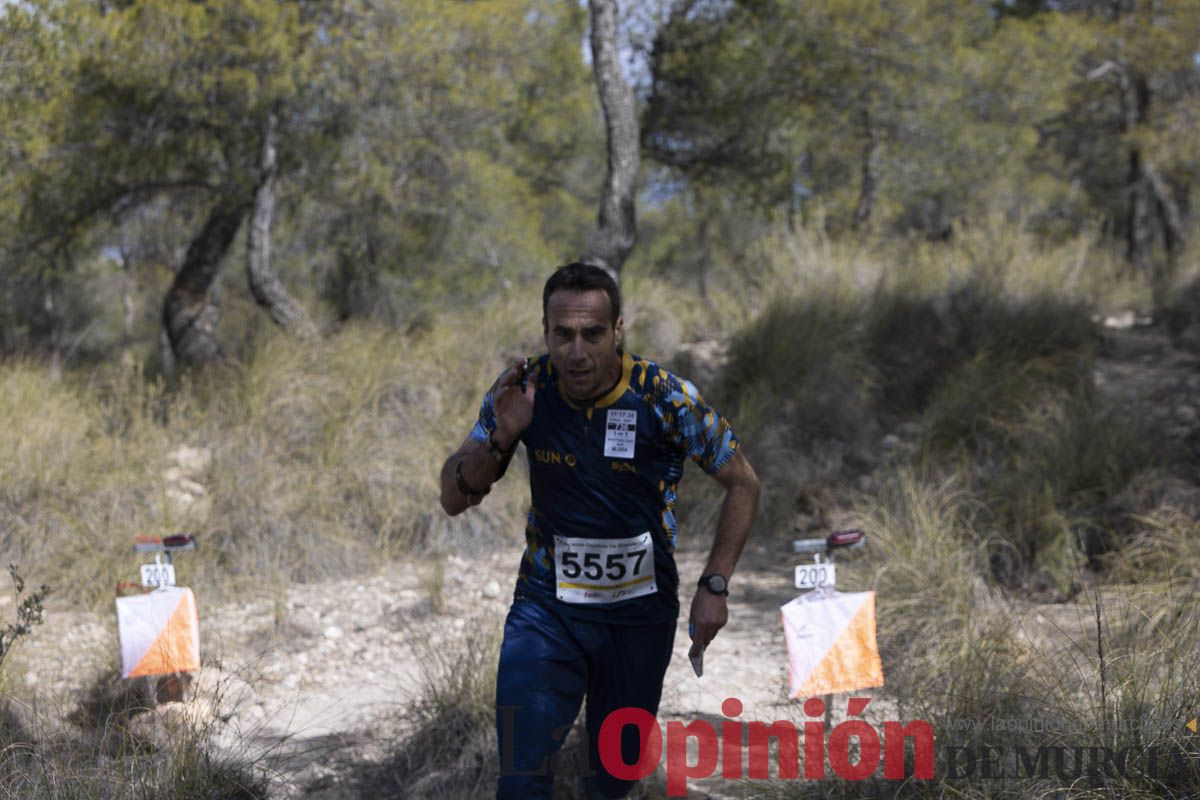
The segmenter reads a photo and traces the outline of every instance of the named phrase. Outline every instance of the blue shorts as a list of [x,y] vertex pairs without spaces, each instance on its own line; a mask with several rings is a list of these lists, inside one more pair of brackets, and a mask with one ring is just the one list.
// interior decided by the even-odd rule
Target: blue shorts
[[[671,658],[676,622],[635,625],[601,623],[565,617],[537,600],[517,598],[508,613],[500,656],[496,696],[500,773],[497,795],[498,800],[551,798],[554,784],[551,758],[562,745],[585,697],[590,789],[608,798],[624,797],[635,783],[616,779],[605,771],[598,755],[599,728],[609,713],[623,707],[638,707],[656,715],[664,676]],[[628,725],[622,733],[622,756],[626,765],[639,761],[639,738],[637,728]]]

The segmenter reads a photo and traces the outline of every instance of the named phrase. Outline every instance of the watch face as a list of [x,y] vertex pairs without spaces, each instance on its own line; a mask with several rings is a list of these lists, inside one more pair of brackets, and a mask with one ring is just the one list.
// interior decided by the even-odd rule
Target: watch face
[[707,585],[710,590],[711,591],[718,594],[724,593],[727,589],[727,581],[722,575],[712,575],[707,578]]

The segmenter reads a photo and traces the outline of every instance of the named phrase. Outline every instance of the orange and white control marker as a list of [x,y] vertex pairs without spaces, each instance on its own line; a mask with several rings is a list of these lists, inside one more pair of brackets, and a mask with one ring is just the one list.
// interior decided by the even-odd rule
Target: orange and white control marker
[[122,662],[122,677],[127,678],[162,675],[196,671],[200,668],[198,614],[194,596],[190,588],[166,586],[145,594],[116,598],[116,605]]
[[882,686],[884,682],[876,637],[875,592],[846,593],[817,591],[800,596],[781,607],[788,656],[789,696],[794,699]]

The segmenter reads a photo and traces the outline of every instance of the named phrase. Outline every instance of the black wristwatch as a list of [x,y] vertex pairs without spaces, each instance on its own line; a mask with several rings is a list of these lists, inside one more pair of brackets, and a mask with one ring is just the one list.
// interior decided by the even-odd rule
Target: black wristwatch
[[704,576],[699,579],[698,586],[706,589],[716,595],[725,596],[729,595],[727,578],[720,574],[715,573],[710,575]]

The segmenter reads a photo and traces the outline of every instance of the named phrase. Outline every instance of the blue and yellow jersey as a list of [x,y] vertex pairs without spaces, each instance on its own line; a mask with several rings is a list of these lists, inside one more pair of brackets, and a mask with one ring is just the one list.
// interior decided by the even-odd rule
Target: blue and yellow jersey
[[[624,352],[620,380],[610,393],[584,406],[571,401],[561,389],[547,354],[540,357],[531,366],[528,379],[536,383],[533,421],[521,436],[530,466],[531,500],[526,529],[527,544],[520,567],[516,590],[577,617],[634,624],[673,620],[678,614],[678,574],[673,556],[677,533],[674,507],[685,456],[694,459],[709,475],[720,471],[740,446],[728,422],[703,401],[695,386],[648,360]],[[591,539],[624,539],[641,535],[648,530],[653,544],[656,593],[610,603],[574,604],[556,597],[555,536]],[[483,401],[471,438],[482,443],[495,428],[494,383]]]

